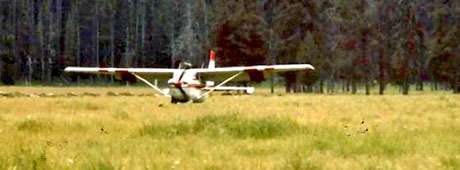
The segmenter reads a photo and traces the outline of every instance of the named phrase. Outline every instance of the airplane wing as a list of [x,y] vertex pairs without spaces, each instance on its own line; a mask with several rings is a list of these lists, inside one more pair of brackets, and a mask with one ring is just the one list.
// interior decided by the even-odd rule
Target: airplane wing
[[169,96],[169,94],[163,90],[162,90],[145,79],[145,78],[166,79],[171,78],[177,69],[154,68],[109,68],[87,67],[66,67],[64,71],[66,72],[81,73],[91,74],[114,75],[117,79],[128,80],[133,80],[137,78],[145,83],[151,87],[159,93],[165,96]]
[[286,64],[284,65],[264,65],[252,66],[230,67],[206,68],[200,69],[196,69],[196,73],[204,80],[217,81],[223,81],[232,76],[236,74],[241,73],[231,81],[250,81],[259,82],[263,81],[273,73],[280,73],[294,71],[301,71],[314,70],[313,66],[309,64]]
[[120,78],[124,77],[125,76],[132,76],[131,74],[133,73],[146,78],[167,79],[172,77],[174,73],[177,69],[159,68],[109,68],[87,67],[66,67],[64,71],[69,72],[82,73],[91,74],[114,75]]

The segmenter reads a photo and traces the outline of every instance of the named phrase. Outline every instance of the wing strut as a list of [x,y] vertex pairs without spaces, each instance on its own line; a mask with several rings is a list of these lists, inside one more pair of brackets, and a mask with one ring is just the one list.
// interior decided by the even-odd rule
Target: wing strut
[[152,84],[148,81],[135,73],[130,73],[133,75],[138,79],[140,80],[155,90],[165,96],[169,97],[171,96],[160,89],[156,86]]
[[213,92],[218,88],[224,85],[235,78],[243,73],[243,71],[241,71],[237,73],[227,79],[221,83],[214,87],[210,88],[210,90],[208,92],[204,93],[200,96],[197,98],[199,99]]

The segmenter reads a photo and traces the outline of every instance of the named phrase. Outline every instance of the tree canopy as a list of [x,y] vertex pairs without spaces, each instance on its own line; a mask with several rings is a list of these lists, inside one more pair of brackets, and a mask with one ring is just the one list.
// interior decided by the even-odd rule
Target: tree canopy
[[359,87],[363,86],[368,95],[372,86],[377,85],[382,95],[388,84],[399,85],[403,94],[408,94],[410,85],[415,85],[417,90],[423,90],[426,83],[432,83],[436,89],[439,84],[460,93],[460,1],[406,0],[310,0],[306,1],[286,0],[241,0],[235,1],[213,0],[57,0],[14,0],[0,2],[0,71],[1,80],[5,84],[14,84],[14,80],[39,81],[43,83],[61,81],[62,69],[67,65],[101,67],[173,67],[177,61],[188,60],[198,67],[206,63],[209,50],[217,51],[217,66],[251,65],[255,64],[312,63],[317,69],[310,80],[299,81],[298,75],[285,75],[289,85],[287,90],[302,91],[334,92],[339,83],[346,92],[357,93]]

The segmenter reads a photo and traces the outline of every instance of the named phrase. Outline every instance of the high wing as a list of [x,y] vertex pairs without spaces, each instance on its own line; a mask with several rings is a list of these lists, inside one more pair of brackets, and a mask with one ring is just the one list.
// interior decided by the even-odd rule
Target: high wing
[[149,78],[162,79],[168,79],[172,77],[175,71],[179,70],[178,69],[158,68],[107,68],[87,67],[68,67],[63,71],[67,72],[84,73],[94,74],[113,75],[122,77],[125,76],[131,76],[133,73],[143,77]]
[[198,69],[194,69],[197,74],[204,80],[217,81],[222,81],[236,74],[240,74],[232,80],[230,81],[253,81],[257,82],[264,81],[268,77],[270,77],[272,73],[280,73],[294,71],[302,71],[313,70],[315,69],[312,65],[308,64],[286,64],[284,65],[262,65],[252,66],[230,67],[206,68]]

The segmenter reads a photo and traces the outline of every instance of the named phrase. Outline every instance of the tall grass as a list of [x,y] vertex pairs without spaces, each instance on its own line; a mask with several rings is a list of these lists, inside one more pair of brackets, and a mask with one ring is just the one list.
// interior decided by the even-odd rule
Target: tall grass
[[237,138],[244,138],[265,139],[290,135],[300,132],[302,127],[296,122],[294,120],[287,118],[273,118],[273,117],[257,119],[253,119],[243,118],[237,114],[229,114],[227,115],[207,115],[196,119],[192,121],[179,121],[172,124],[152,124],[144,125],[139,131],[139,135],[149,135],[153,137],[171,137],[187,135],[203,135],[211,137],[225,137],[227,136]]
[[43,119],[30,119],[31,118],[18,122],[16,126],[18,131],[24,131],[39,132],[52,130],[54,126],[54,124],[51,120]]
[[[144,96],[102,96],[66,97],[62,95],[52,98],[32,98],[26,97],[0,98],[0,169],[460,169],[460,96],[443,93],[421,92],[411,96],[393,95],[380,96],[348,95],[314,95],[310,94],[280,95],[258,94],[251,96],[221,96],[215,93],[207,102],[199,104],[170,105],[167,98]],[[71,92],[104,94],[110,91],[120,94],[130,89],[96,88],[42,88],[20,88],[14,87],[14,91],[22,92],[66,94]],[[135,87],[131,93],[147,93],[151,90]]]

